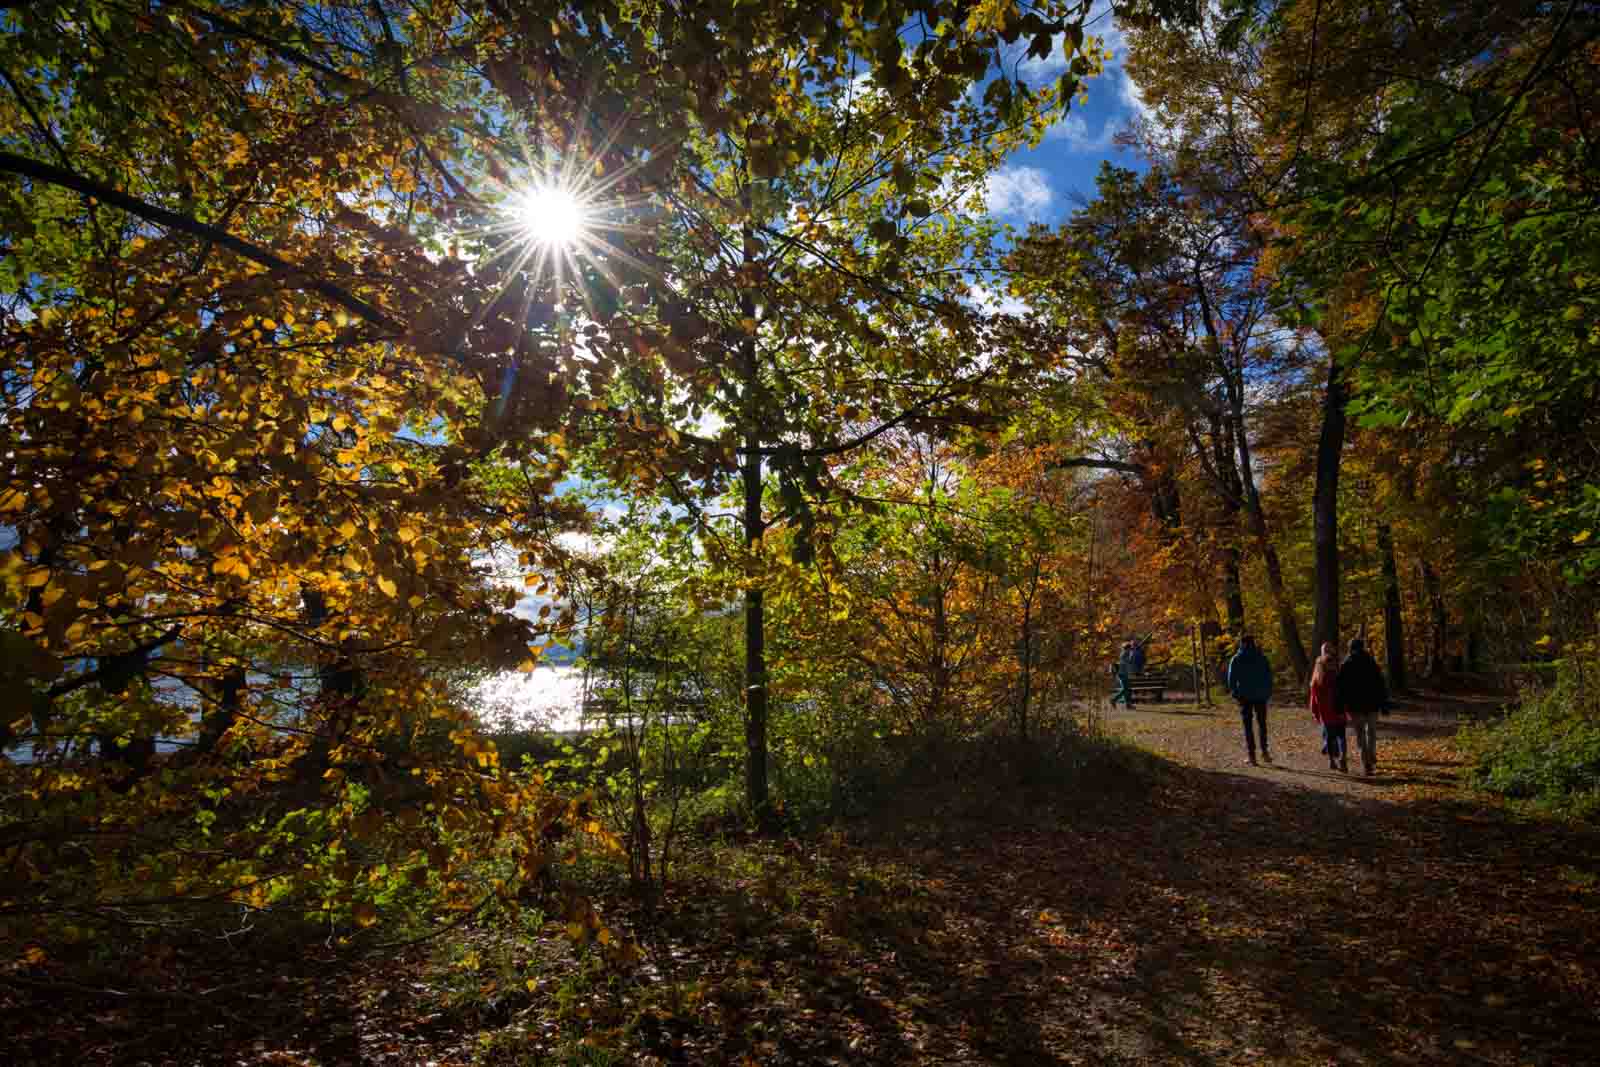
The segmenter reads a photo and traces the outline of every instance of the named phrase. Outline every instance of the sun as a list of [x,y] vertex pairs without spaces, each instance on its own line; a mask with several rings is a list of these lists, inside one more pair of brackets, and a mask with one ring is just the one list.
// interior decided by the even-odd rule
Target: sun
[[586,232],[589,210],[581,198],[570,190],[556,185],[537,185],[513,194],[510,207],[515,225],[528,240],[555,250],[572,249],[580,243]]

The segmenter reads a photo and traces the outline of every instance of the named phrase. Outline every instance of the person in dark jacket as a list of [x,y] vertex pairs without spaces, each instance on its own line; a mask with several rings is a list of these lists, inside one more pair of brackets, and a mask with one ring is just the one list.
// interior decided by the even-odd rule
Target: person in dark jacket
[[1335,685],[1337,703],[1353,727],[1365,775],[1370,776],[1376,772],[1376,716],[1390,707],[1387,687],[1381,671],[1360,638],[1350,640],[1349,654],[1339,670]]
[[1132,677],[1139,672],[1134,668],[1135,658],[1133,642],[1129,641],[1122,646],[1118,660],[1113,664],[1113,672],[1118,686],[1110,701],[1114,707],[1121,699],[1130,709],[1135,706],[1132,684]]
[[1268,764],[1273,763],[1268,744],[1266,705],[1272,693],[1272,674],[1270,664],[1265,655],[1257,646],[1253,635],[1247,633],[1241,637],[1239,649],[1228,663],[1226,678],[1227,687],[1240,706],[1249,765],[1256,765],[1256,732],[1259,730],[1261,757]]

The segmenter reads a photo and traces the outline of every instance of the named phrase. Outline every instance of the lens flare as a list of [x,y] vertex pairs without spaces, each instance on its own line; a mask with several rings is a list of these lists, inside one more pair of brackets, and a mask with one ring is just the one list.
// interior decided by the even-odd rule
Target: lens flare
[[516,226],[525,238],[554,250],[574,249],[585,235],[588,212],[582,200],[570,190],[554,185],[539,185],[517,192],[512,199],[511,209]]

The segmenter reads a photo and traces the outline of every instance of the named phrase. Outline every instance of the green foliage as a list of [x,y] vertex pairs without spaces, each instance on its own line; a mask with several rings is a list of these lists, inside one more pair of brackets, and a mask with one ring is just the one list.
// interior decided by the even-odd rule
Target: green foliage
[[[1564,8],[1514,5],[1505,12],[1515,30],[1442,78],[1419,77],[1385,91],[1382,135],[1356,140],[1338,155],[1301,168],[1301,193],[1282,214],[1292,269],[1320,308],[1353,325],[1336,357],[1353,370],[1356,388],[1350,411],[1366,426],[1386,433],[1438,426],[1458,446],[1463,497],[1454,507],[1472,535],[1474,555],[1501,571],[1515,571],[1530,557],[1550,559],[1575,586],[1590,582],[1600,567],[1600,465],[1572,428],[1590,419],[1599,393],[1600,232],[1595,140],[1582,132],[1596,121],[1597,77],[1591,42]],[[1466,20],[1500,14],[1500,4],[1456,5],[1450,16]],[[1360,302],[1352,306],[1347,281],[1360,277]]]
[[1591,818],[1600,816],[1600,693],[1596,692],[1597,663],[1564,660],[1551,688],[1526,690],[1515,708],[1498,722],[1468,727],[1461,733],[1461,742],[1475,760],[1470,779],[1481,788],[1513,798],[1530,800],[1542,807]]

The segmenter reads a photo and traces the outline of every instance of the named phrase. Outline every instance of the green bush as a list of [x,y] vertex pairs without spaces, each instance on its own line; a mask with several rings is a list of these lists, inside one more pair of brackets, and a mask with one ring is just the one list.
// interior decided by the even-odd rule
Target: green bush
[[1470,779],[1480,788],[1513,798],[1530,800],[1542,807],[1591,818],[1600,815],[1600,698],[1595,687],[1600,680],[1595,664],[1571,660],[1562,663],[1550,687],[1525,689],[1517,706],[1499,721],[1466,728],[1460,738],[1474,762]]

